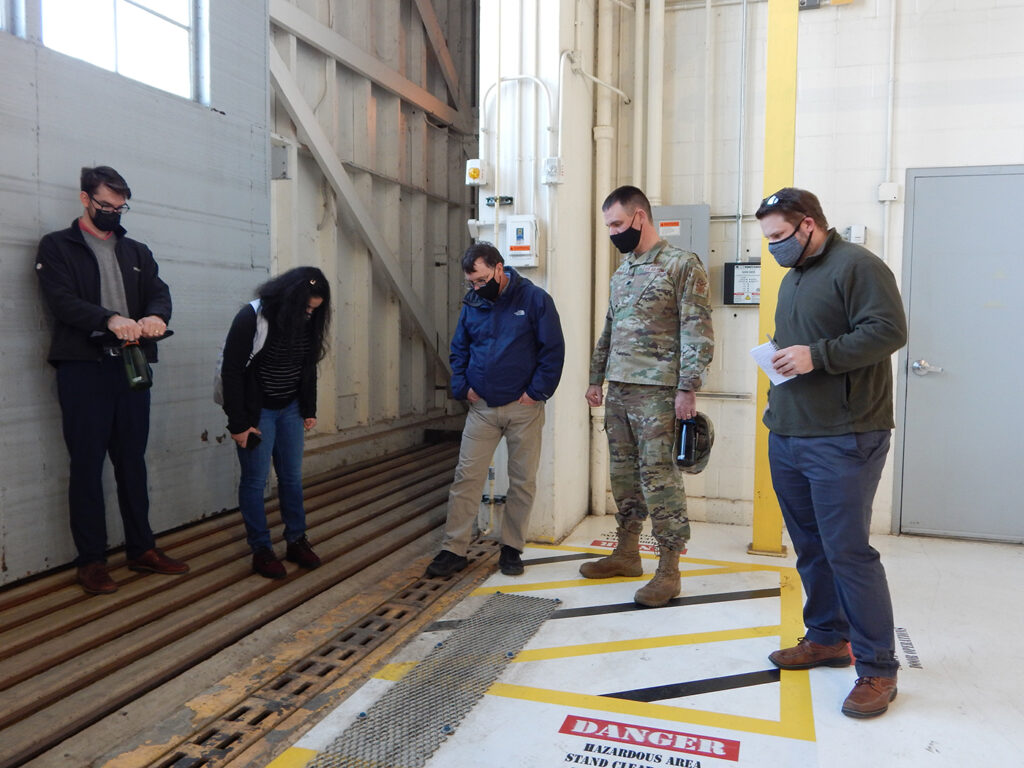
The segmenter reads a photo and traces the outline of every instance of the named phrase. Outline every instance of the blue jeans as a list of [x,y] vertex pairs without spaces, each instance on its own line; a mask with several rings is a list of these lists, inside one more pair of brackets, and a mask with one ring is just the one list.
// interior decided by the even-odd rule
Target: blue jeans
[[808,641],[831,645],[849,638],[859,675],[895,677],[898,666],[894,652],[894,626],[891,600],[884,569],[878,553],[869,543],[871,507],[890,442],[889,430],[824,437],[790,437],[769,433],[769,457],[772,480],[797,557],[797,567],[805,592],[804,620]]
[[237,448],[241,469],[239,489],[239,507],[246,527],[248,544],[253,552],[265,548],[272,548],[264,504],[264,491],[272,459],[278,479],[278,494],[286,542],[291,543],[303,537],[306,531],[301,469],[304,441],[304,427],[297,400],[278,410],[262,409],[258,427],[262,434],[260,444],[254,449]]

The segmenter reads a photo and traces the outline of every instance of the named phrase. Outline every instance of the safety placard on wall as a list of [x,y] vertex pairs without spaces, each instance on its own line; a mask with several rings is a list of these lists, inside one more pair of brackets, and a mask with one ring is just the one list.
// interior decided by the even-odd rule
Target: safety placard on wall
[[756,305],[760,303],[760,287],[761,267],[759,263],[733,263],[729,262],[724,264],[724,290],[723,303],[736,305],[743,304]]

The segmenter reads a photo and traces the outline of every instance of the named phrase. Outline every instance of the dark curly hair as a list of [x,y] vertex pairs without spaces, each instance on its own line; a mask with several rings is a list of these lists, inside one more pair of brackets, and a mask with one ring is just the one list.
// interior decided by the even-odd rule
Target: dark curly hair
[[[311,351],[317,361],[322,360],[327,354],[329,345],[327,332],[331,317],[330,287],[322,271],[315,267],[303,266],[289,270],[261,285],[256,291],[256,295],[261,301],[261,312],[266,316],[271,328],[289,338],[297,338],[308,330],[311,334]],[[322,298],[322,303],[307,317],[307,308],[310,298]]]

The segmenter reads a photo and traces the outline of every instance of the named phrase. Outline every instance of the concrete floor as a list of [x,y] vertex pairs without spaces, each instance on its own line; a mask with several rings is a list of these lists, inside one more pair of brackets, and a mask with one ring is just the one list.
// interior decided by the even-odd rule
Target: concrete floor
[[[750,531],[745,527],[694,523],[691,544],[682,560],[684,597],[717,596],[706,601],[659,609],[601,612],[599,607],[631,603],[633,591],[649,577],[591,582],[578,577],[579,559],[530,565],[531,560],[607,550],[598,544],[614,532],[614,519],[590,517],[561,546],[528,546],[525,575],[513,578],[496,574],[444,618],[465,619],[496,591],[561,599],[564,609],[593,607],[595,615],[547,621],[425,764],[430,768],[480,765],[503,768],[585,765],[625,768],[756,766],[847,768],[870,766],[1024,766],[1024,669],[1010,646],[1024,634],[1024,604],[1019,591],[1024,555],[1022,546],[911,537],[876,536],[872,541],[882,555],[893,594],[900,663],[899,694],[886,716],[861,722],[841,715],[840,706],[856,677],[853,668],[774,673],[766,654],[802,635],[801,592],[793,559],[747,556]],[[426,631],[394,657],[391,663],[272,763],[272,768],[295,768],[306,765],[452,629]],[[630,701],[603,694],[677,684],[651,701]],[[645,572],[650,575],[658,560],[645,554]]]

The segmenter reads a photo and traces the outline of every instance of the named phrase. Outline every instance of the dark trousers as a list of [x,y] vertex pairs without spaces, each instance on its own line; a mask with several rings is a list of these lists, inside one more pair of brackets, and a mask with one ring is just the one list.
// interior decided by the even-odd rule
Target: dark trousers
[[833,644],[849,638],[859,676],[896,676],[897,666],[894,653],[894,626],[891,600],[884,569],[878,553],[869,543],[871,507],[890,442],[889,430],[824,437],[791,437],[769,434],[769,459],[773,484],[797,557],[797,567],[805,592],[804,620],[808,640],[822,644]]
[[149,427],[150,391],[130,391],[121,358],[105,356],[100,362],[62,361],[57,368],[58,394],[62,412],[63,433],[70,457],[69,504],[71,531],[78,553],[76,565],[105,561],[107,538],[102,475],[105,456],[109,454],[114,469],[120,512],[124,527],[127,557],[136,558],[155,545],[148,519],[149,506],[145,457]]

